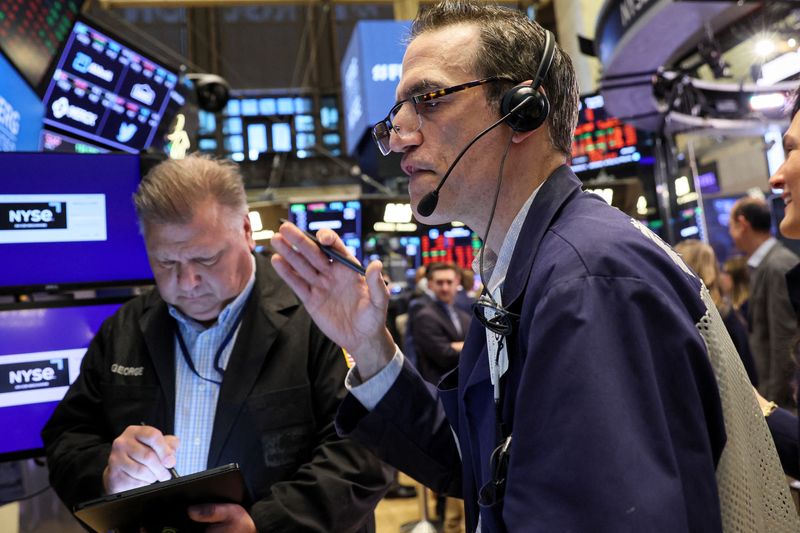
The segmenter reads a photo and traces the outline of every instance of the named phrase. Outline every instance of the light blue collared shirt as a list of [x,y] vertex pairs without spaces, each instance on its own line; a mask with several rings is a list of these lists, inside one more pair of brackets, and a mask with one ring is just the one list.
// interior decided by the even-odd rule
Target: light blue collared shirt
[[[185,360],[176,334],[174,344],[176,376],[175,417],[175,434],[180,440],[176,468],[180,475],[192,474],[206,469],[220,385],[203,379],[194,374]],[[243,291],[221,311],[215,324],[206,328],[174,307],[168,306],[169,312],[178,323],[179,330],[189,351],[189,355],[198,373],[208,379],[219,381],[223,378],[214,367],[214,357],[242,311],[253,288],[255,280],[255,258],[252,257],[252,275]],[[240,321],[220,357],[220,368],[226,368],[241,325]]]

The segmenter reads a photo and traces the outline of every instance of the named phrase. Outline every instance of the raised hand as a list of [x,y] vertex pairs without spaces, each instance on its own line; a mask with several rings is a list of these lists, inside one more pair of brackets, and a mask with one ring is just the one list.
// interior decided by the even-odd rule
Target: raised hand
[[[382,264],[375,260],[367,266],[365,278],[339,263],[331,262],[325,254],[292,223],[284,223],[277,234],[272,238],[272,245],[277,254],[272,257],[272,263],[277,272],[296,293],[320,329],[330,338],[349,352],[357,362],[360,376],[366,380],[384,367],[394,354],[394,344],[386,325],[389,293],[381,275]],[[332,246],[336,251],[356,262],[336,233],[323,228],[315,236],[324,245]]]

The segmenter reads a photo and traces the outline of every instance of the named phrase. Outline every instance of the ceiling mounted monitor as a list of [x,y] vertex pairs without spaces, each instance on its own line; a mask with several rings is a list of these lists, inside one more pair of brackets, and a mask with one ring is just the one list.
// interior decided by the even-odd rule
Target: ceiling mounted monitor
[[32,87],[38,87],[47,70],[70,31],[84,0],[3,0],[0,4],[0,48],[23,75]]
[[56,66],[44,96],[45,110],[45,124],[83,137],[92,142],[102,144],[118,150],[136,153],[150,146],[178,83],[177,69],[168,68],[83,21],[77,21]]

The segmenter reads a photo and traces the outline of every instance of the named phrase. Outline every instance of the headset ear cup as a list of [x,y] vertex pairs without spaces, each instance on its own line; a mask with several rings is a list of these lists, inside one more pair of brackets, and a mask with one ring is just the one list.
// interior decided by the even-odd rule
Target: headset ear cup
[[515,131],[520,132],[533,131],[543,124],[549,113],[549,101],[541,92],[532,89],[530,85],[518,85],[506,92],[501,101],[501,114],[505,115],[522,103],[527,102],[523,106],[508,117],[505,122]]

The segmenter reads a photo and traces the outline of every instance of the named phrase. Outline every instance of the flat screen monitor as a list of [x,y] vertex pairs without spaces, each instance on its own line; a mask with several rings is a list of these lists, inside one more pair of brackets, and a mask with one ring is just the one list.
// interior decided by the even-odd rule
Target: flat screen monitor
[[618,118],[610,116],[606,113],[602,94],[581,96],[578,122],[573,137],[571,167],[576,173],[629,164],[638,164],[644,160],[649,161],[652,156],[651,142],[647,134],[637,130],[632,125],[621,122]]
[[105,302],[91,301],[50,302],[46,304],[38,303],[0,306],[0,425],[3,429],[3,437],[0,441],[0,460],[10,460],[42,455],[41,430],[66,392],[68,387],[78,376],[82,359],[92,339],[105,318],[113,314],[123,303],[118,300]]
[[480,248],[481,244],[480,240],[476,234],[466,227],[441,227],[431,229],[420,237],[420,251],[423,266],[436,262],[447,262],[454,263],[464,269],[472,269],[472,263]]
[[0,153],[0,262],[3,266],[0,278],[0,292],[15,293],[61,288],[140,284],[151,283],[152,276],[143,240],[139,231],[132,196],[140,180],[140,159],[136,155],[122,154]]
[[135,153],[145,149],[150,145],[171,100],[171,94],[178,84],[178,77],[174,69],[167,68],[83,21],[77,21],[68,38],[45,93],[45,124],[83,137],[92,142],[103,144],[119,150]]
[[719,262],[723,263],[732,256],[738,254],[729,232],[729,223],[731,211],[735,203],[743,195],[740,194],[736,195],[729,195],[707,196],[703,197],[703,209],[706,225],[708,232],[708,242],[714,250]]
[[43,106],[39,97],[1,52],[0,54],[0,151],[15,151],[36,150],[43,117]]
[[109,149],[99,147],[74,138],[70,136],[45,130],[41,130],[39,149],[44,152],[78,153],[82,154],[109,153]]
[[70,31],[83,3],[83,0],[3,0],[0,4],[0,48],[25,77],[31,86],[38,87],[47,70]]
[[315,233],[319,230],[325,228],[333,230],[339,235],[350,252],[360,261],[362,260],[361,229],[362,222],[360,201],[356,200],[342,201],[299,203],[290,205],[290,221],[303,230]]

